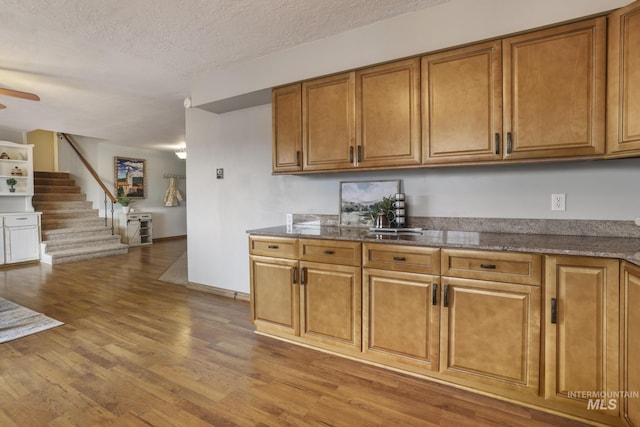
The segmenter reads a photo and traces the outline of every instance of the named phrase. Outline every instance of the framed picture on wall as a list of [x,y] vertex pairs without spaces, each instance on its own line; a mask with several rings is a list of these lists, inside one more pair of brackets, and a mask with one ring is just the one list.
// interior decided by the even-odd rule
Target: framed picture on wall
[[134,199],[141,199],[146,198],[146,180],[145,173],[146,169],[145,160],[125,157],[116,157],[114,159],[114,177],[116,197],[126,197]]
[[340,182],[340,226],[361,226],[371,227],[374,222],[372,215],[378,204],[385,198],[394,197],[400,190],[400,180],[387,180],[383,181],[366,181],[344,182]]

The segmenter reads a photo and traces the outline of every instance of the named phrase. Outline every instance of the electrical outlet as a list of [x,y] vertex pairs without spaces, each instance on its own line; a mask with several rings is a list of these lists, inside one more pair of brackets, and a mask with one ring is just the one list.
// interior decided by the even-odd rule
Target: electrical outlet
[[293,225],[293,217],[292,213],[287,213],[286,216],[286,226],[288,227],[292,227]]
[[565,211],[566,209],[566,194],[564,193],[559,193],[557,194],[552,194],[551,197],[551,210],[554,211]]

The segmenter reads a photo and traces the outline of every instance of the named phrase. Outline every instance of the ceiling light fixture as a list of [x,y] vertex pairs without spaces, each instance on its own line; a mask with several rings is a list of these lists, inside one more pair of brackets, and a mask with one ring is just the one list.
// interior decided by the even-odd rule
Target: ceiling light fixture
[[183,160],[187,158],[186,148],[180,148],[176,150],[175,153],[178,158],[183,159]]

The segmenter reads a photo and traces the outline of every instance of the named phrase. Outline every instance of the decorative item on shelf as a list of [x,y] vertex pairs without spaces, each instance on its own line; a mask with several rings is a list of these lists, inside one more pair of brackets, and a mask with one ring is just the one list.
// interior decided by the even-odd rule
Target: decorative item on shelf
[[13,176],[22,176],[23,174],[23,170],[16,166],[12,169],[11,174]]
[[122,206],[122,212],[125,214],[129,213],[130,209],[130,205],[134,203],[134,200],[131,199],[126,196],[122,196],[117,198],[117,202]]
[[16,191],[14,187],[17,183],[17,180],[13,178],[10,178],[6,180],[7,185],[9,185],[10,186],[9,191],[13,193],[14,192]]
[[22,152],[18,152],[15,157],[16,160],[20,160],[21,161],[25,160],[25,158]]
[[0,159],[9,160],[10,160],[10,158],[9,156],[6,152],[2,152],[0,155]]

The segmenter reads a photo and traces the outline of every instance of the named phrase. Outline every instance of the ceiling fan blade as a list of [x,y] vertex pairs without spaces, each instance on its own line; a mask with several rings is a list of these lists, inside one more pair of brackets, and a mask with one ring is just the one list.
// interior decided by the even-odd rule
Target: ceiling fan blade
[[0,105],[0,110],[3,109],[7,108],[6,107],[5,105],[1,104]]
[[31,93],[25,92],[9,89],[4,88],[0,88],[0,95],[4,95],[25,99],[35,101],[40,101],[40,97],[37,95]]

